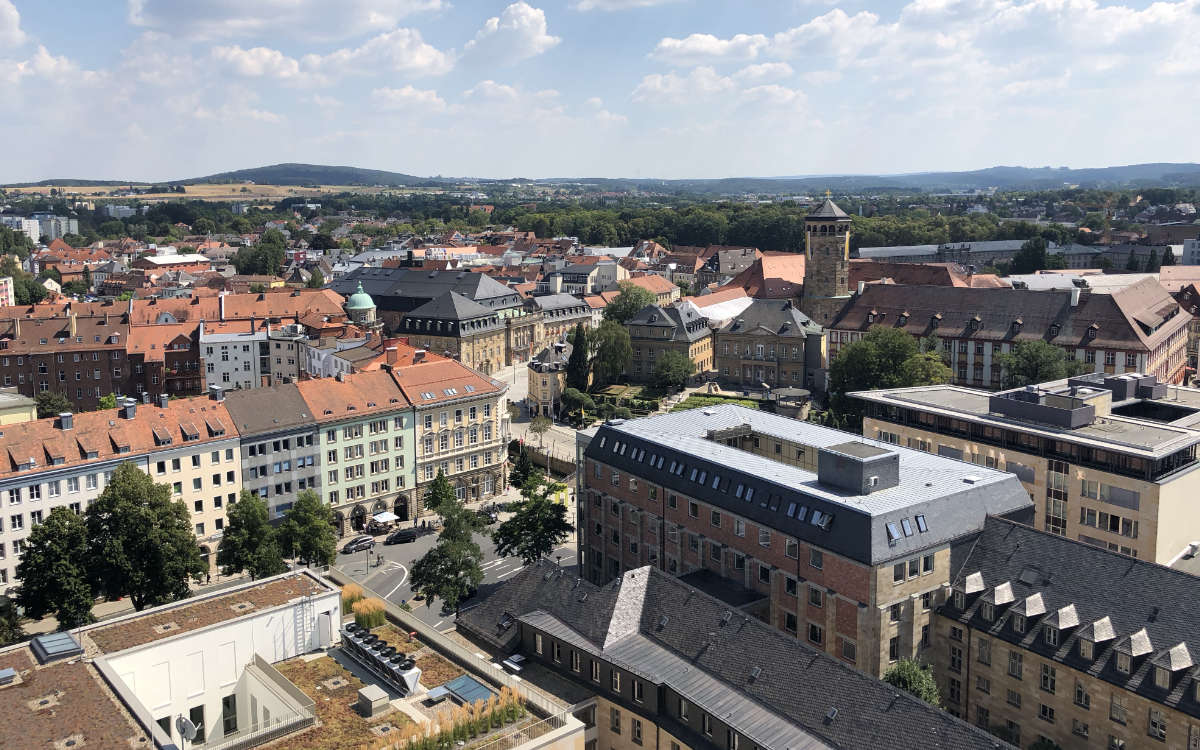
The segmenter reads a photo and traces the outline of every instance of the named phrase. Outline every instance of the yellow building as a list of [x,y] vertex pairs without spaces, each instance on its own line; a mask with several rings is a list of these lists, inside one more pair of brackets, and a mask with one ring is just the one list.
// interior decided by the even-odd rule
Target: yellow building
[[36,403],[34,399],[19,394],[16,388],[0,389],[0,426],[5,425],[31,421],[37,419]]
[[1168,564],[1200,539],[1200,516],[1194,499],[1200,495],[1200,475],[1195,471],[1200,440],[1200,390],[1166,385],[1149,376],[1092,374],[1040,386],[995,393],[944,385],[853,393],[866,404],[863,433],[869,437],[1016,473],[1035,503],[1037,528],[1145,560]]
[[557,414],[561,404],[561,396],[566,386],[566,375],[567,367],[573,348],[571,343],[560,342],[551,345],[538,354],[529,364],[527,368],[528,387],[527,391],[526,404],[530,416],[546,415],[552,417]]

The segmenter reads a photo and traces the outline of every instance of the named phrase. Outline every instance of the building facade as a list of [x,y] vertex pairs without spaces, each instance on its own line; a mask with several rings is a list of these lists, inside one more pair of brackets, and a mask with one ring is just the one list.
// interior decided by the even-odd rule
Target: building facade
[[713,368],[713,335],[708,323],[693,306],[680,306],[660,307],[656,305],[649,305],[627,322],[626,326],[630,333],[632,357],[625,373],[634,382],[648,382],[653,379],[656,366],[666,352],[673,351],[682,354],[694,364],[694,379],[704,379]]
[[456,359],[488,375],[505,365],[508,337],[505,324],[497,313],[455,292],[451,291],[407,313],[397,333],[408,338],[410,343],[439,355]]
[[986,513],[1032,517],[1030,499],[1015,477],[731,404],[603,425],[591,436],[581,432],[577,498],[578,567],[584,578],[600,585],[647,564],[702,589],[710,587],[740,609],[868,674],[880,675],[898,658],[919,656],[928,646],[933,604],[950,579],[950,541],[981,526]]
[[1195,470],[1200,432],[1200,390],[1164,385],[1151,376],[1124,375],[1110,376],[1092,375],[1010,391],[991,393],[949,385],[860,392],[853,395],[865,403],[864,436],[1014,473],[1035,503],[1035,527],[1142,560],[1168,564],[1200,536],[1200,516],[1195,512],[1193,499],[1200,490]]
[[805,217],[805,248],[806,264],[801,311],[819,326],[828,326],[850,298],[849,279],[850,255],[850,217],[831,200],[826,199],[820,207]]
[[526,405],[530,416],[556,416],[561,405],[561,397],[566,385],[566,370],[574,346],[567,342],[559,342],[551,345],[538,354],[529,364],[526,372],[528,381]]
[[817,375],[824,367],[824,331],[799,311],[791,300],[776,300],[758,299],[713,332],[714,367],[722,384],[731,388],[760,388],[764,385],[774,388],[786,387],[813,389],[817,384]]

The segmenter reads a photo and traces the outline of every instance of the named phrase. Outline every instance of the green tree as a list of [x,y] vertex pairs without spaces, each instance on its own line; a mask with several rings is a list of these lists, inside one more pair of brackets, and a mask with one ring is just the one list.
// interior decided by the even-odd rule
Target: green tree
[[278,275],[281,271],[286,252],[287,240],[279,230],[269,229],[262,233],[257,244],[240,248],[231,259],[238,273],[244,275]]
[[535,470],[521,487],[521,493],[524,499],[517,504],[512,517],[498,526],[492,536],[499,555],[520,557],[524,564],[530,564],[547,556],[558,546],[568,539],[574,528],[567,520],[567,505],[554,500],[554,496],[566,489],[566,485],[548,479],[539,471]]
[[1150,273],[1155,273],[1159,271],[1161,265],[1158,252],[1156,248],[1152,248],[1146,263],[1145,272]]
[[227,520],[222,540],[218,549],[217,562],[221,567],[223,576],[233,575],[246,571],[254,580],[285,572],[287,568],[279,547],[275,528],[269,522],[269,512],[266,502],[247,490],[242,490],[237,501],[227,508]]
[[18,602],[29,617],[37,620],[51,613],[57,620],[61,628],[68,629],[93,622],[92,609],[95,600],[87,574],[87,527],[82,517],[63,506],[52,510],[44,522],[34,527],[31,532],[17,568],[17,577],[22,579]]
[[63,394],[51,391],[42,391],[35,396],[35,402],[38,419],[56,416],[61,413],[75,411],[72,402]]
[[1014,256],[1011,263],[1011,274],[1027,274],[1046,269],[1060,268],[1064,267],[1065,262],[1060,254],[1048,254],[1047,249],[1047,241],[1041,236],[1029,239],[1025,242]]
[[1177,263],[1172,249],[1169,245],[1165,249],[1162,257],[1161,266],[1173,266]]
[[626,327],[614,320],[605,320],[589,338],[594,385],[606,385],[614,382],[624,373],[632,357],[632,349],[630,335]]
[[578,414],[582,415],[587,413],[596,411],[596,406],[594,400],[586,393],[574,388],[566,388],[562,394],[561,399],[561,405],[566,414]]
[[312,272],[310,277],[305,286],[310,289],[318,289],[323,287],[325,283],[325,279],[320,269],[314,269]]
[[146,474],[127,462],[118,466],[105,490],[87,509],[86,516],[89,571],[96,591],[112,599],[128,595],[136,610],[168,603],[189,596],[189,578],[199,581],[208,569],[194,536],[189,512],[181,501],[173,500],[170,485],[156,483]]
[[659,388],[665,391],[674,391],[682,388],[686,383],[688,378],[695,373],[695,364],[687,355],[675,350],[669,350],[664,352],[658,361],[653,372],[653,382]]
[[[950,371],[944,365],[938,353],[933,351],[921,352],[916,339],[898,328],[875,326],[861,339],[843,348],[830,366],[831,418],[836,423],[853,429],[861,418],[861,403],[847,395],[855,391],[943,383],[949,381]],[[937,344],[927,339],[922,341],[935,349]]]
[[293,506],[287,511],[284,521],[278,528],[277,539],[280,550],[300,560],[306,565],[328,566],[334,562],[337,552],[336,547],[337,537],[334,526],[334,517],[332,509],[322,503],[318,495],[309,489],[298,494]]
[[97,410],[113,409],[117,408],[116,393],[111,393],[99,397]]
[[619,282],[620,293],[604,309],[604,319],[624,325],[646,306],[655,304],[656,298],[652,292],[628,281]]
[[23,277],[14,277],[14,294],[15,300],[18,305],[30,305],[39,303],[48,296],[48,290],[26,273]]
[[509,482],[514,486],[519,487],[523,485],[526,479],[534,469],[534,465],[523,442],[518,451],[515,459],[509,473]]
[[692,294],[692,286],[687,280],[679,279],[675,281],[676,286],[680,289],[680,294],[683,296],[687,296]]
[[57,268],[49,267],[41,270],[36,279],[40,281],[48,278],[53,280],[61,285],[62,281],[61,273]]
[[454,609],[483,581],[482,561],[484,556],[473,536],[482,526],[482,522],[475,513],[467,509],[455,496],[449,483],[440,470],[430,488],[430,500],[442,518],[442,527],[437,544],[413,564],[410,580],[411,589],[425,595],[427,607],[436,595],[447,608]]
[[458,503],[453,487],[440,468],[436,477],[429,487],[424,504],[424,509],[437,514],[442,515],[453,511],[454,505]]
[[25,636],[21,623],[22,618],[15,603],[9,596],[0,594],[0,646],[7,646],[22,640]]
[[533,418],[528,429],[528,432],[538,437],[539,442],[539,446],[544,445],[544,434],[549,431],[552,426],[551,420],[547,416],[540,415]]
[[576,326],[571,342],[572,350],[567,364],[566,377],[566,386],[581,391],[587,391],[590,379],[590,371],[588,353],[588,339],[585,327],[581,323]]
[[997,355],[996,360],[1003,370],[1005,383],[1009,387],[1017,387],[1062,379],[1079,374],[1084,368],[1083,364],[1076,360],[1068,360],[1064,350],[1041,340],[1019,342],[1010,352]]
[[905,658],[900,660],[888,669],[883,676],[883,681],[908,692],[925,702],[935,707],[940,707],[940,697],[936,681],[928,665],[923,665],[914,660]]
[[1131,249],[1129,253],[1126,265],[1126,270],[1132,272],[1138,272],[1141,267],[1135,252]]

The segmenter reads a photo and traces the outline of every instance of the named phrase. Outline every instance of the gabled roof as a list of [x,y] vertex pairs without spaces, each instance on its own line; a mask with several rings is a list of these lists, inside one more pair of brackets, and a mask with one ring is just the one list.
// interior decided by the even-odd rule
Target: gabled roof
[[567,576],[547,560],[524,569],[460,615],[459,627],[502,650],[515,648],[522,630],[542,631],[576,649],[627,670],[655,686],[664,685],[732,727],[750,743],[767,750],[791,748],[888,748],[892,750],[997,748],[1006,746],[994,737],[846,665],[790,636],[652,567],[635,568],[604,587]]
[[[242,437],[311,425],[316,421],[308,405],[302,397],[297,384],[280,384],[268,387],[231,391],[226,394],[225,403],[233,423]],[[263,408],[267,403],[271,408]]]
[[790,300],[778,300],[756,299],[747,307],[719,328],[719,333],[732,334],[757,334],[774,337],[798,338],[802,339],[811,334],[822,334],[823,329],[804,315]]
[[420,408],[444,402],[487,395],[498,395],[506,390],[507,386],[484,376],[461,362],[440,357],[436,357],[420,363],[393,370],[392,375],[396,384],[415,407]]
[[806,269],[806,259],[804,253],[764,253],[761,257],[731,280],[728,287],[742,287],[751,297],[779,299],[797,297],[803,288]]
[[839,207],[831,200],[831,199],[826,198],[818,208],[806,215],[806,220],[823,219],[850,219],[849,215]]
[[677,292],[678,286],[667,279],[661,276],[654,274],[649,274],[645,275],[628,278],[628,282],[634,285],[656,294],[666,294]]
[[351,373],[340,380],[333,378],[325,378],[301,381],[295,385],[316,422],[320,423],[348,419],[408,408],[411,404],[389,373],[382,371]]
[[[647,305],[626,323],[626,327],[637,326],[673,329],[668,340],[677,341],[696,341],[712,334],[706,322],[693,306],[669,306]],[[654,340],[665,340],[656,336]],[[635,333],[634,338],[639,338]]]

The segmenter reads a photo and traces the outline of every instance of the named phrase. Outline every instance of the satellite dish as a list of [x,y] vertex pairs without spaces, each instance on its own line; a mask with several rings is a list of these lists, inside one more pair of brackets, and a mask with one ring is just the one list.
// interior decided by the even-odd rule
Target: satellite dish
[[182,738],[190,742],[197,736],[197,729],[190,719],[181,715],[176,718],[176,727]]

